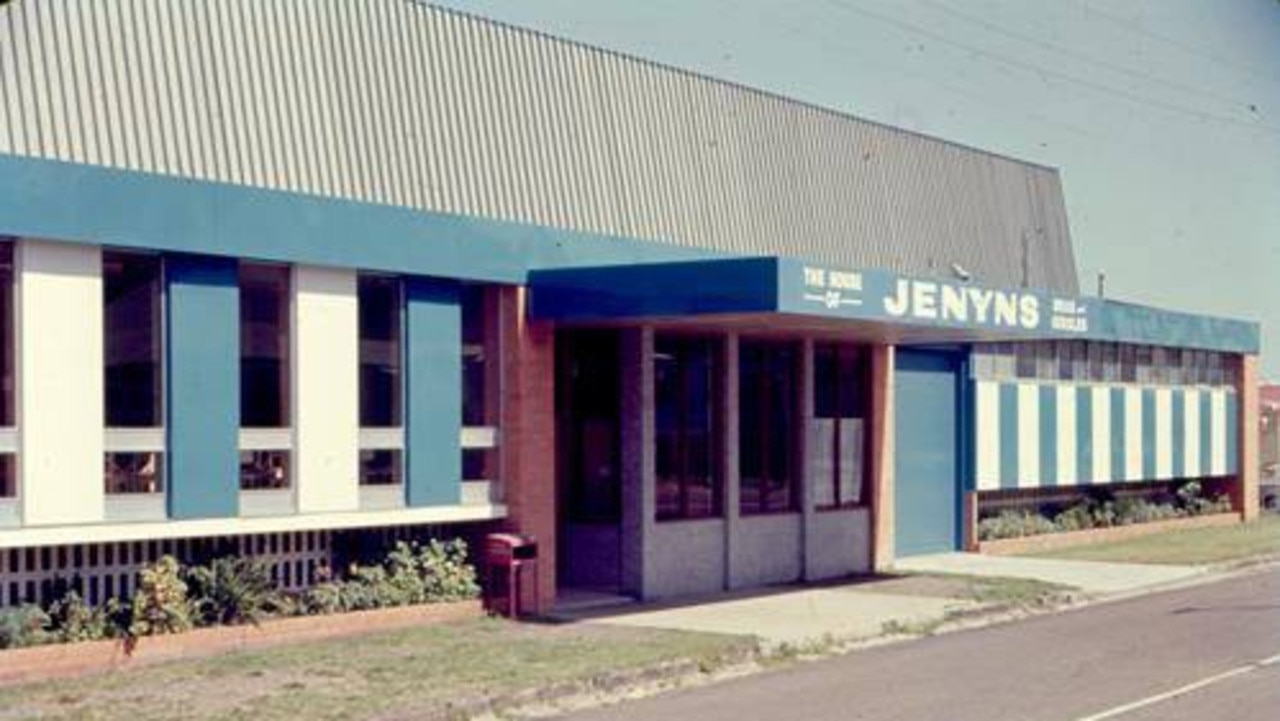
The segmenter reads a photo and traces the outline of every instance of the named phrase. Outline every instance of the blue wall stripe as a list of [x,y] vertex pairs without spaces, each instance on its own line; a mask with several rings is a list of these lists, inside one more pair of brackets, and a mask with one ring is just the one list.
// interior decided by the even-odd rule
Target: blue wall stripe
[[1105,483],[1106,479],[1093,479],[1093,470],[1092,419],[1093,407],[1092,400],[1093,396],[1092,387],[1088,386],[1076,387],[1076,430],[1077,479],[1080,484],[1098,480]]
[[411,506],[449,505],[461,502],[461,453],[460,440],[462,392],[460,286],[455,282],[416,278],[406,280],[406,466],[407,472],[406,503]]
[[1186,415],[1187,393],[1182,389],[1173,389],[1172,394],[1172,418],[1171,427],[1172,471],[1175,478],[1186,478],[1189,474],[1187,473],[1184,443],[1186,427]]
[[1201,467],[1198,475],[1207,476],[1212,474],[1213,463],[1212,444],[1213,431],[1212,426],[1212,405],[1213,395],[1211,391],[1205,390],[1200,393],[1200,447]]
[[238,515],[239,487],[239,408],[240,398],[238,262],[227,259],[176,254],[165,259],[167,334],[166,343],[167,423],[168,509],[170,517],[177,519],[230,517]]
[[1018,386],[1012,382],[999,385],[1000,485],[1001,489],[1017,489],[1019,471],[1018,464]]
[[1058,479],[1058,421],[1057,386],[1049,384],[1039,386],[1039,434],[1040,486],[1055,486],[1064,480],[1069,482],[1070,479]]
[[1142,420],[1141,427],[1142,459],[1142,479],[1157,479],[1156,446],[1156,408],[1155,389],[1145,388],[1141,392]]
[[1228,392],[1225,396],[1225,441],[1226,469],[1228,474],[1234,474],[1239,472],[1238,455],[1239,433],[1238,398],[1236,393]]
[[1111,448],[1111,481],[1123,481],[1126,476],[1126,465],[1125,392],[1125,388],[1110,388],[1110,426]]

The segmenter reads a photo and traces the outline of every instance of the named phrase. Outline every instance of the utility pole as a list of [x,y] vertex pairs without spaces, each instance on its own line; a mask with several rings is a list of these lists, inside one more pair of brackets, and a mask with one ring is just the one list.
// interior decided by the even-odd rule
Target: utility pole
[[1105,298],[1105,284],[1106,276],[1105,271],[1100,270],[1097,274],[1097,297],[1101,298]]

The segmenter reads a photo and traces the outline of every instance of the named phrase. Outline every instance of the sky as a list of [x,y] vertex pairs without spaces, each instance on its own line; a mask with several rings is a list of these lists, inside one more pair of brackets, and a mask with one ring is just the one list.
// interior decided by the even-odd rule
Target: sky
[[1092,295],[1104,271],[1107,296],[1166,308],[1259,321],[1263,327],[1262,374],[1280,383],[1280,0],[792,0],[437,0],[437,4],[757,87],[855,115],[1058,168],[1061,173],[1082,291]]

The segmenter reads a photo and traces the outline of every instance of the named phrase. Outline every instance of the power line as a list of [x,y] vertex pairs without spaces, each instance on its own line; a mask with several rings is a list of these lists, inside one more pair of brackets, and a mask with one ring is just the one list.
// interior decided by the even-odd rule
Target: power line
[[1041,48],[1048,48],[1061,54],[1079,59],[1090,64],[1158,84],[1226,102],[1247,110],[1252,110],[1256,107],[1254,103],[1199,87],[1145,73],[1117,63],[1095,58],[1053,41],[1024,34],[960,11],[936,0],[922,0],[923,3],[939,11],[965,22],[980,26],[993,33],[1020,41]]
[[[815,35],[808,29],[785,23],[781,28],[811,44],[816,40],[818,44],[838,46],[836,57],[846,58],[852,55],[858,57],[860,63],[877,68],[892,76],[904,76],[917,79],[955,96],[972,101],[979,107],[989,110],[994,107],[1003,108],[1018,113],[1039,126],[1050,127],[1082,139],[1132,151],[1133,147],[1141,147],[1151,153],[1146,162],[1154,162],[1178,173],[1187,173],[1187,166],[1171,162],[1183,149],[1166,143],[1152,142],[1145,138],[1121,138],[1111,134],[1105,134],[1008,102],[1008,98],[975,92],[969,88],[944,81],[931,74],[912,70],[897,64],[891,65],[866,52],[864,47],[847,42],[843,37],[832,35],[823,26],[821,35]],[[1252,189],[1257,189],[1257,182],[1232,172],[1228,167],[1214,167],[1214,182]],[[1041,141],[1040,148],[1048,148],[1047,144]],[[892,124],[891,119],[884,121]]]
[[1028,63],[997,53],[956,41],[924,28],[892,18],[840,0],[827,0],[828,4],[838,9],[863,16],[968,52],[1044,77],[1052,77],[1106,94],[1121,98],[1135,104],[1151,106],[1200,120],[1238,127],[1255,132],[1280,136],[1280,128],[1263,123],[1252,123],[1198,109],[1143,96],[1137,94]]
[[1280,84],[1280,76],[1260,69],[1254,66],[1230,60],[1212,52],[1175,38],[1148,30],[1133,21],[1100,10],[1079,0],[1072,1],[1086,12],[1109,21],[1128,32],[1166,43],[1187,53],[1199,56],[1226,67],[1242,70],[1250,74],[1273,83]]

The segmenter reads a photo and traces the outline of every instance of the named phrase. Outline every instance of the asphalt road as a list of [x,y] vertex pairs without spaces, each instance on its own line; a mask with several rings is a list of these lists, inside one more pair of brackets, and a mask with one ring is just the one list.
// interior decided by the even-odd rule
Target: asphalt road
[[573,715],[574,721],[646,719],[716,721],[798,720],[1065,721],[1184,721],[1210,719],[1274,721],[1280,717],[1280,569],[1273,568],[1228,580],[1024,621],[863,651],[833,659]]

